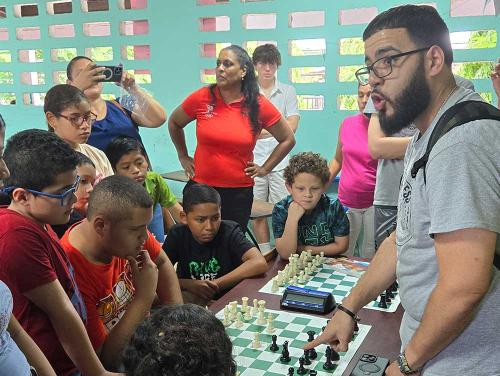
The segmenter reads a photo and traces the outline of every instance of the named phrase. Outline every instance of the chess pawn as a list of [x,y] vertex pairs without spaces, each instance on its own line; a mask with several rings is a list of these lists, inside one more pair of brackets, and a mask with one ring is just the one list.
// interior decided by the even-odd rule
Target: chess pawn
[[244,314],[243,319],[246,321],[250,321],[252,318],[251,311],[249,307]]
[[312,259],[312,250],[308,249],[310,250],[307,250],[307,261],[311,261]]
[[297,286],[298,285],[298,281],[297,276],[293,276],[292,281],[292,283],[290,283],[294,286]]
[[278,281],[277,277],[274,277],[272,281],[272,283],[271,292],[275,293],[278,292],[279,288],[278,285]]
[[259,313],[258,317],[257,324],[261,325],[265,325],[267,322],[264,316],[264,309],[260,308],[259,309]]
[[324,251],[320,252],[320,256],[323,263],[325,260],[324,252],[322,252]]
[[266,304],[265,300],[260,300],[258,301],[259,311],[261,307],[263,311],[264,309],[265,311],[265,302]]
[[304,284],[306,283],[304,271],[301,271],[299,276],[298,283],[300,284]]
[[222,322],[225,327],[229,327],[231,324],[232,323],[230,319],[229,318],[229,310],[226,310],[227,306],[224,310],[224,318],[223,322]]

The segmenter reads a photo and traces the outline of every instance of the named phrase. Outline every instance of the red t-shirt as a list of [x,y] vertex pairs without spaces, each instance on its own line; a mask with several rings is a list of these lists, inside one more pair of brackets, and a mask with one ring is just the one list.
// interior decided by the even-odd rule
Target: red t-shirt
[[[134,290],[129,262],[125,259],[114,257],[110,263],[106,265],[91,263],[75,248],[69,243],[69,233],[76,224],[67,230],[61,240],[61,244],[74,267],[76,280],[84,300],[87,312],[87,320],[86,329],[93,346],[96,350],[102,345],[111,329],[117,324],[125,312],[126,308],[133,298]],[[148,237],[143,248],[148,251],[152,260],[156,259],[162,249],[160,244],[148,230]]]
[[47,314],[26,298],[25,293],[51,282],[57,279],[60,283],[80,316],[85,323],[86,317],[85,307],[73,277],[73,270],[55,234],[48,225],[46,230],[33,220],[7,208],[0,208],[0,279],[11,289],[14,304],[13,313],[22,326],[41,349],[55,370],[57,374],[65,376],[75,373],[77,369],[63,348]]
[[[227,105],[220,95],[218,88],[214,89],[216,99],[214,107],[209,87],[203,87],[187,97],[181,105],[187,115],[196,119],[196,129],[197,145],[194,156],[195,174],[193,180],[199,183],[203,183],[217,187],[248,187],[254,184],[253,179],[245,175],[244,170],[247,166],[247,161],[253,161],[253,151],[258,136],[253,133],[248,115],[242,115],[243,97],[238,101]],[[277,123],[282,115],[264,96],[259,95],[259,120],[263,128],[267,128]]]

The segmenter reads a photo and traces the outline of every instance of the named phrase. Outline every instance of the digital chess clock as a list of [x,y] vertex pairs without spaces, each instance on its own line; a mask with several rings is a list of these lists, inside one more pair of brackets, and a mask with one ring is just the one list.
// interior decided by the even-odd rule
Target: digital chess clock
[[308,289],[295,286],[288,286],[283,293],[283,295],[280,301],[280,307],[283,309],[289,309],[307,312],[322,313],[326,313],[332,311],[336,305],[334,298],[331,293]]

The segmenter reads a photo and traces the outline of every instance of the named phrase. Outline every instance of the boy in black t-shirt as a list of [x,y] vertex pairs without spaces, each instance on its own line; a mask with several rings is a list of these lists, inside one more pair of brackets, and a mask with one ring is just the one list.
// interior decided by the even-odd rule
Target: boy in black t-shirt
[[220,197],[216,190],[204,184],[195,184],[186,189],[183,199],[183,210],[180,214],[181,223],[172,227],[163,246],[166,253],[173,264],[177,263],[177,273],[185,302],[195,302],[199,304],[205,304],[244,279],[265,273],[267,269],[267,264],[261,253],[246,237],[237,223],[229,220],[221,220]]

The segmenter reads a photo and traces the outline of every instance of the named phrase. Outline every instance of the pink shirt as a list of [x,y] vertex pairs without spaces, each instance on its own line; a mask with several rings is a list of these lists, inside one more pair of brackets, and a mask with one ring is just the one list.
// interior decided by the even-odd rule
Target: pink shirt
[[377,165],[378,161],[372,158],[369,152],[368,145],[368,131],[369,119],[361,113],[356,115],[345,118],[341,126],[340,135],[340,141],[342,145],[342,153],[343,157],[340,182],[338,192],[338,197],[342,205],[349,207],[360,209],[367,208],[373,205]]

